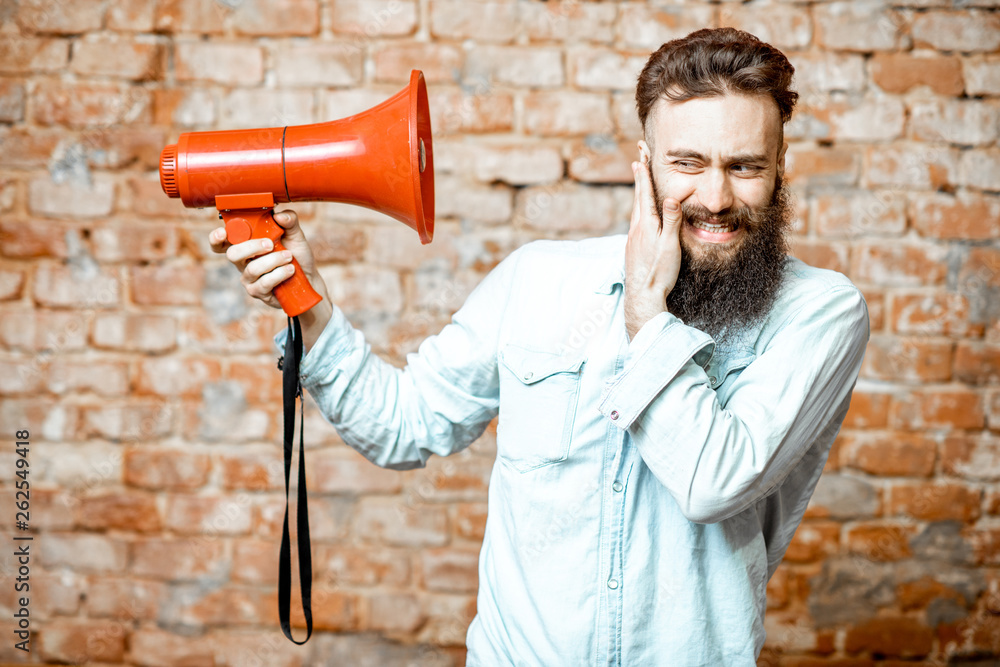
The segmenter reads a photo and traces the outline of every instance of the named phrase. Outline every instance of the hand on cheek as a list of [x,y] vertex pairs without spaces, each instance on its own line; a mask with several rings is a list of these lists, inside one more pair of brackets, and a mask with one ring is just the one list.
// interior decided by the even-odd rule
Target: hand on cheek
[[666,310],[666,297],[673,288],[678,276],[681,255],[679,236],[682,218],[679,201],[671,198],[666,199],[658,217],[654,198],[648,151],[642,141],[640,147],[640,161],[633,164],[635,193],[628,237],[626,242],[625,321],[629,339],[633,339],[643,325],[658,314]]

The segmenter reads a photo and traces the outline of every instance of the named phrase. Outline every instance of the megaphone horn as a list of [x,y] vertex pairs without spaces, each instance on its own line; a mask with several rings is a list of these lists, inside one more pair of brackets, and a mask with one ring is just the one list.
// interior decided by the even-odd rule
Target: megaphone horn
[[[431,126],[426,86],[422,72],[413,69],[408,86],[381,104],[348,118],[316,124],[243,130],[181,133],[177,143],[163,149],[160,161],[160,185],[168,196],[180,199],[186,207],[216,206],[226,224],[228,241],[235,244],[253,238],[271,238],[279,252],[282,230],[272,219],[274,204],[299,201],[341,202],[366,207],[393,217],[415,230],[424,245],[432,240],[434,227],[434,192]],[[273,291],[288,316],[301,314],[320,301],[296,263],[296,273]]]

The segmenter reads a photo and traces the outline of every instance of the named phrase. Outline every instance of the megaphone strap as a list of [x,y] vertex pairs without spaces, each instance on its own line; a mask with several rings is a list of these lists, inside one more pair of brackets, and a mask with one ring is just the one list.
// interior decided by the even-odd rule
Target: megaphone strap
[[[299,378],[299,369],[303,349],[301,327],[298,317],[288,318],[288,333],[281,367],[283,378],[284,452],[285,494],[286,504],[279,561],[278,604],[281,629],[287,638],[294,643],[300,645],[308,641],[312,632],[311,590],[312,582],[311,547],[308,518],[308,507],[304,455],[304,399]],[[295,400],[300,400],[298,485],[297,498],[297,542],[301,600],[307,631],[306,638],[299,642],[292,637],[290,625],[291,567],[289,518],[290,477],[295,435]]]

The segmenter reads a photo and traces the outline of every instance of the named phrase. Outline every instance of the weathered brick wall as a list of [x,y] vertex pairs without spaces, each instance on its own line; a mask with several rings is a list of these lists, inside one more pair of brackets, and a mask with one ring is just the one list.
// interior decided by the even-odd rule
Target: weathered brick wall
[[[844,271],[864,290],[872,314],[872,339],[848,419],[808,515],[769,588],[768,643],[761,663],[771,665],[868,665],[884,656],[940,666],[951,656],[1000,657],[1000,148],[1000,17],[995,0],[894,0],[863,2],[688,3],[423,0],[8,0],[0,4],[0,386],[2,525],[8,537],[14,528],[14,431],[30,429],[32,652],[24,657],[4,629],[0,660],[161,665],[463,664],[465,630],[475,610],[476,560],[494,449],[491,433],[461,454],[404,474],[376,469],[343,445],[314,411],[306,424],[314,543],[316,635],[305,648],[292,647],[277,631],[275,581],[283,501],[280,456],[280,385],[269,340],[284,319],[246,299],[232,267],[209,252],[205,236],[216,224],[214,211],[190,211],[161,194],[155,169],[159,150],[183,131],[319,122],[364,110],[404,87],[411,66],[423,69],[430,85],[436,151],[438,223],[435,243],[421,248],[413,231],[365,210],[316,203],[298,206],[337,301],[394,364],[442,325],[486,272],[515,247],[538,237],[576,238],[624,231],[631,203],[629,160],[635,155],[634,78],[650,49],[702,26],[741,26],[786,50],[796,67],[802,102],[787,133],[789,178],[797,198],[796,254],[813,264]],[[2,547],[1,627],[9,628],[15,605],[11,540]]]

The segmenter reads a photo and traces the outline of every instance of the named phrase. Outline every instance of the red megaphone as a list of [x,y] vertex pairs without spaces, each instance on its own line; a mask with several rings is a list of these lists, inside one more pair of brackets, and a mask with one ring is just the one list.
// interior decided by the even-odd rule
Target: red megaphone
[[[317,124],[244,130],[183,133],[160,153],[160,185],[168,196],[181,199],[186,207],[216,206],[225,222],[228,241],[233,244],[256,238],[271,238],[276,252],[284,249],[279,240],[284,231],[272,219],[274,204],[297,201],[333,201],[363,206],[386,214],[414,228],[424,245],[432,240],[434,223],[434,198],[431,126],[426,87],[422,72],[413,70],[408,87],[378,106],[344,119]],[[287,315],[296,317],[321,301],[296,262],[294,275],[273,289],[276,297]]]

